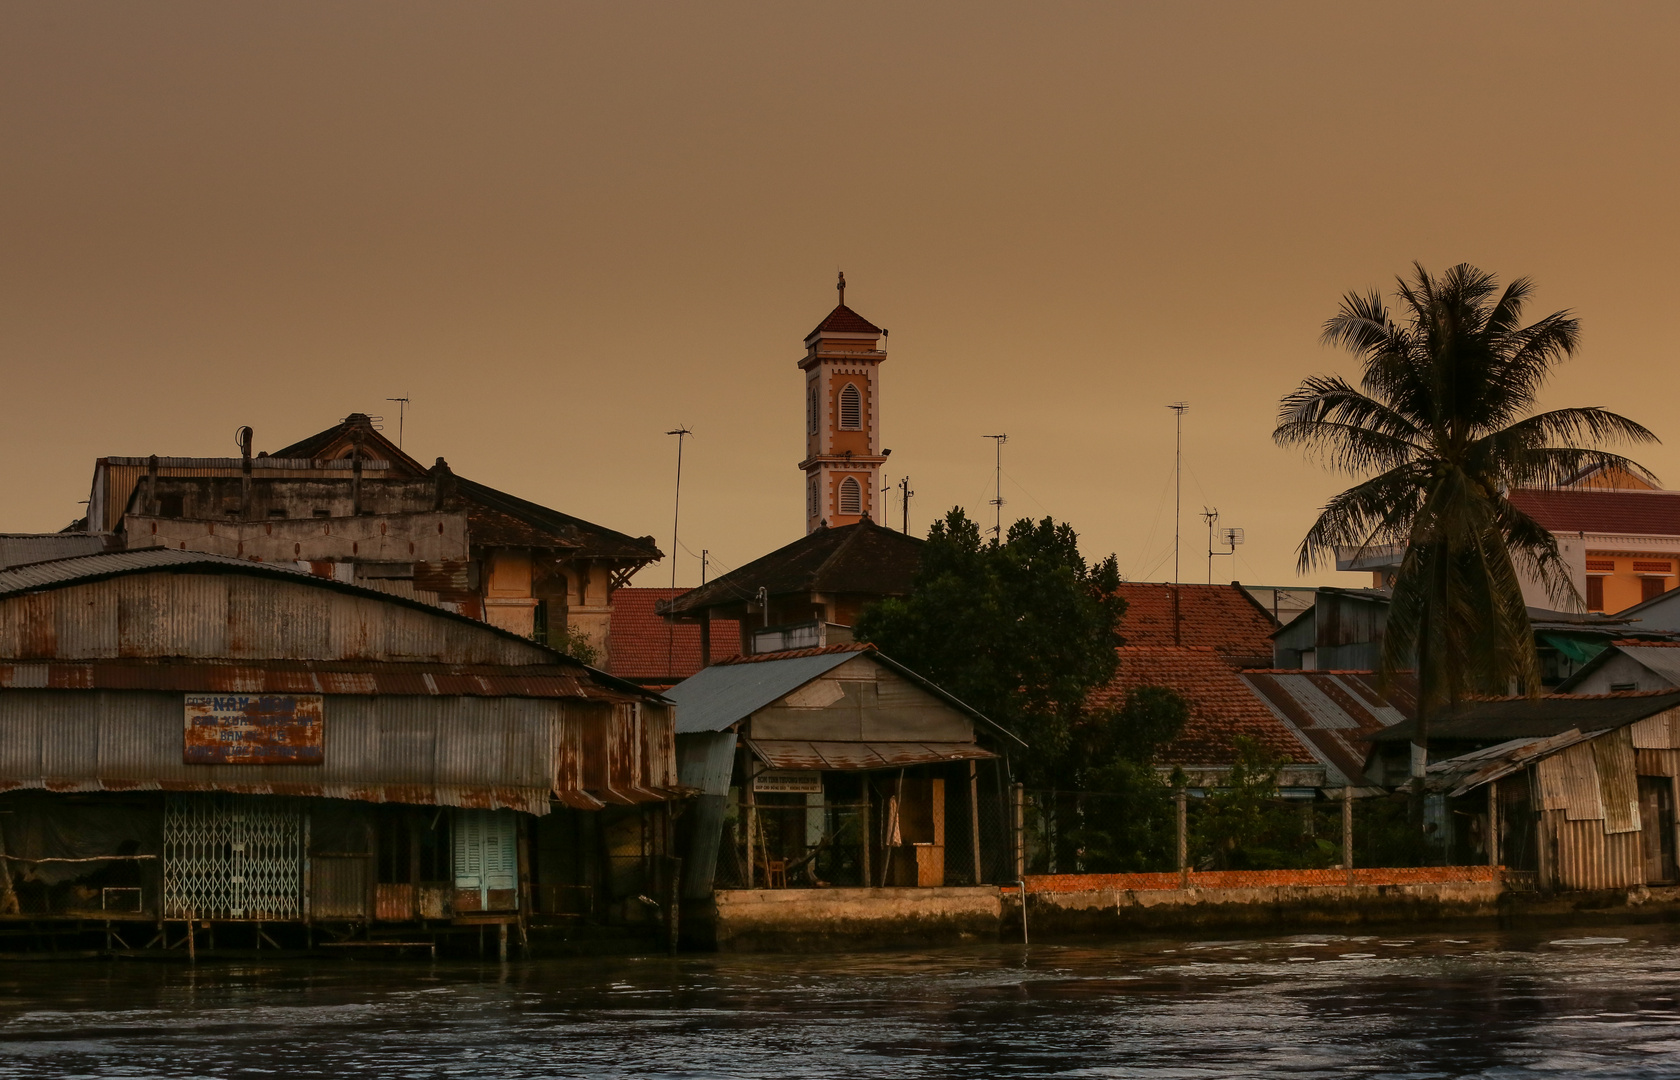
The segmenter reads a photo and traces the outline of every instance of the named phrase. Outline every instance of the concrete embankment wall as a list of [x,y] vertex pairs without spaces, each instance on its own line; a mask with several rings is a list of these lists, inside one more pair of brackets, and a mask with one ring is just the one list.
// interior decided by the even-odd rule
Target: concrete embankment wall
[[[1303,929],[1385,923],[1488,919],[1500,916],[1503,888],[1498,869],[1483,866],[1394,869],[1194,873],[1182,882],[1178,874],[1034,876],[1027,879],[1029,929],[1034,940],[1083,934],[1194,933],[1216,928]],[[1020,940],[1020,889],[988,886],[967,888],[721,890],[711,904],[685,911],[685,936],[691,945],[729,951],[803,951],[927,946],[972,941]]]
[[[1285,928],[1342,927],[1382,923],[1448,921],[1498,917],[1503,886],[1496,868],[1482,866],[1320,871],[1244,871],[1189,874],[1184,883],[1177,874],[1031,876],[1026,881],[1028,929],[1034,938],[1096,933],[1189,933],[1216,928]],[[1005,937],[1020,932],[1020,890],[1002,889]]]

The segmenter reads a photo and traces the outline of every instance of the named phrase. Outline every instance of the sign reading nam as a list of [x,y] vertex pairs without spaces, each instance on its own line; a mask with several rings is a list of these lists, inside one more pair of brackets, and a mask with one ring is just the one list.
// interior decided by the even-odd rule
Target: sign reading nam
[[320,764],[323,760],[323,699],[321,695],[294,695],[186,694],[185,699],[184,762],[190,764]]

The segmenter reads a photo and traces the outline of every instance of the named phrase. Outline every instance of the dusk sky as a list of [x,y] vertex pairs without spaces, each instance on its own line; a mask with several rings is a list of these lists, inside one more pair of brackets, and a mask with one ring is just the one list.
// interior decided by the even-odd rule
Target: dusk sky
[[[1666,443],[1637,453],[1668,486],[1680,486],[1680,367],[1672,359],[1680,247],[1680,9],[1671,4],[513,4],[0,4],[0,447],[0,531],[56,531],[79,514],[98,455],[236,455],[235,427],[253,425],[258,449],[274,450],[359,411],[383,415],[396,436],[396,395],[412,397],[404,448],[474,479],[670,547],[675,426],[687,425],[679,583],[697,584],[702,547],[719,573],[803,532],[801,338],[833,307],[835,271],[846,271],[849,306],[891,331],[881,393],[888,482],[912,476],[911,530],[958,504],[990,522],[993,432],[1005,432],[1005,512],[1071,521],[1090,556],[1115,552],[1127,577],[1163,581],[1172,574],[1172,401],[1185,400],[1184,580],[1205,579],[1204,504],[1248,534],[1239,557],[1216,562],[1215,581],[1365,584],[1365,575],[1296,575],[1294,550],[1320,504],[1348,482],[1271,443],[1277,400],[1307,374],[1357,368],[1317,339],[1343,292],[1389,286],[1416,259],[1435,272],[1461,261],[1538,282],[1532,318],[1567,306],[1583,320],[1583,350],[1553,381],[1544,405],[1606,405],[1648,425]],[[639,575],[638,585],[668,582],[668,561]]]

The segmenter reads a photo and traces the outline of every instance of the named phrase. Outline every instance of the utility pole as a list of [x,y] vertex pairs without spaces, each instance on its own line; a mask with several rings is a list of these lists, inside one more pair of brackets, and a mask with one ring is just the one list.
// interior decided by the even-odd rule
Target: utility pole
[[1176,439],[1175,454],[1175,534],[1174,575],[1173,580],[1175,584],[1180,581],[1181,517],[1182,442],[1182,417],[1189,407],[1188,402],[1180,401],[1166,406],[1175,412]]
[[902,495],[902,530],[904,534],[908,535],[908,511],[910,500],[915,493],[910,487],[910,479],[907,474],[898,484]]
[[404,422],[406,405],[410,402],[410,398],[406,395],[401,397],[387,398],[386,400],[390,402],[394,402],[399,404],[399,437],[398,444],[400,450],[402,448]]
[[995,495],[991,503],[995,509],[995,522],[993,531],[995,542],[1001,544],[1001,512],[1005,502],[1001,494],[1001,450],[1008,437],[1006,433],[982,436],[994,440],[996,453],[995,478]]
[[[678,443],[673,519],[673,536],[671,556],[671,576],[670,581],[673,597],[676,586],[678,551],[678,526],[680,519],[680,493],[682,454],[685,439],[693,433],[683,425],[678,428],[667,432],[667,436],[677,436]],[[674,664],[674,622],[667,619],[668,637],[668,648],[667,675],[671,675]]]
[[701,586],[707,583],[707,573],[709,549],[703,548],[701,558]]

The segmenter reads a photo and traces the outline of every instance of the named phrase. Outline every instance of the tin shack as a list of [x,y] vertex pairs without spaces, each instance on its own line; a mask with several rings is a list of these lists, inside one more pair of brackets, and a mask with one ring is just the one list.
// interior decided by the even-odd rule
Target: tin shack
[[276,565],[205,553],[155,549],[69,558],[0,570],[0,930],[23,947],[93,929],[115,948],[283,947],[401,941],[449,944],[452,934],[479,940],[486,925],[518,943],[546,927],[659,923],[677,786],[672,712],[665,700],[504,629],[430,605]]
[[698,901],[714,888],[919,887],[991,883],[1016,877],[1009,822],[1007,751],[1020,740],[936,686],[866,644],[846,644],[737,657],[709,666],[667,692],[676,706],[682,781],[701,792],[686,829],[684,896]]

